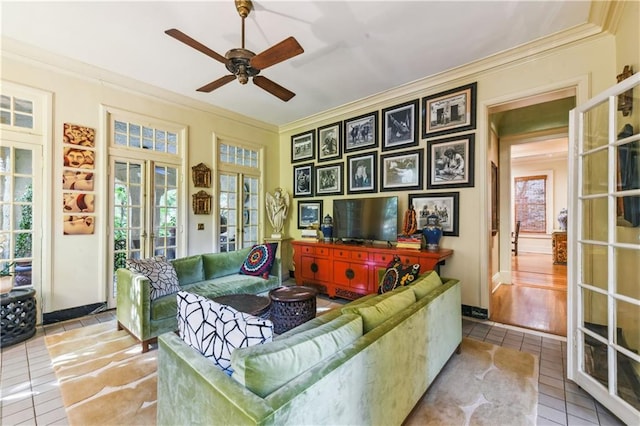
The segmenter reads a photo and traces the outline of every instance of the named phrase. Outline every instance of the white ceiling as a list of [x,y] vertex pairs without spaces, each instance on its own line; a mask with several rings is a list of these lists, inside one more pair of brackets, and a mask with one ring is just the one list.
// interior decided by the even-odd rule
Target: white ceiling
[[229,48],[240,47],[241,22],[232,0],[184,2],[180,1],[16,2],[1,0],[1,35],[57,54],[273,124],[282,125],[491,55],[587,22],[591,1],[561,0],[537,1],[256,1],[246,24],[246,48],[258,53],[289,36],[294,36],[305,50],[303,54],[264,70],[261,74],[297,94],[291,101],[285,103],[249,82],[245,87],[234,81],[208,94],[196,92],[197,88],[228,73],[224,65],[164,34],[165,29],[177,28],[224,56]]

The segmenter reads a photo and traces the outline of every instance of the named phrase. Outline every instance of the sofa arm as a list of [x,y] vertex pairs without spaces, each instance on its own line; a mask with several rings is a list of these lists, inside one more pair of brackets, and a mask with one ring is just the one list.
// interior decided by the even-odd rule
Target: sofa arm
[[139,340],[144,341],[148,339],[150,335],[150,316],[151,312],[150,283],[148,278],[143,275],[133,272],[125,268],[121,268],[117,270],[117,310],[116,314],[118,322]]
[[174,333],[165,333],[158,337],[159,354],[158,358],[157,425],[175,425],[179,424],[192,425],[229,424],[237,425],[254,424],[268,424],[273,410],[263,399],[247,389],[220,369],[194,349],[188,346]]

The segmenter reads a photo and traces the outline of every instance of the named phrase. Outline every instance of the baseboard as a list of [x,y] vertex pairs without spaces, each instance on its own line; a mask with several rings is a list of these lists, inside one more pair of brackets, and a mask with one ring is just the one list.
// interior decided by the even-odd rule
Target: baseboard
[[82,317],[87,315],[100,312],[106,309],[106,302],[101,303],[97,303],[76,307],[43,314],[43,325],[45,325]]
[[466,305],[462,304],[462,315],[465,316],[480,319],[488,319],[488,310],[484,308]]

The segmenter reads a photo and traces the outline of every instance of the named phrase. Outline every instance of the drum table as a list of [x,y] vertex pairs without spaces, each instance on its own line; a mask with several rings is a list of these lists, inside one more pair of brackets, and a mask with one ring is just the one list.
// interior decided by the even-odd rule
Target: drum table
[[265,319],[269,319],[269,314],[271,302],[270,298],[249,294],[232,294],[230,295],[226,295],[213,298],[212,300],[221,304],[230,306],[238,311]]
[[302,286],[285,286],[272,290],[269,294],[271,301],[271,319],[274,325],[274,333],[281,334],[311,319],[315,318],[316,314],[316,299],[317,291],[313,288]]
[[0,347],[5,347],[28,339],[35,334],[36,316],[36,307],[35,290],[31,288],[15,288],[8,293],[0,295]]

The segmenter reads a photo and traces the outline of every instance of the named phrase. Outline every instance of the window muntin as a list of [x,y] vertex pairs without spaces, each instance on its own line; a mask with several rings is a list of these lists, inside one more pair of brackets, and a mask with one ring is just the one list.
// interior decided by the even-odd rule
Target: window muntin
[[115,145],[133,148],[149,150],[161,153],[177,154],[178,146],[178,134],[165,130],[117,120],[114,120],[114,141]]

